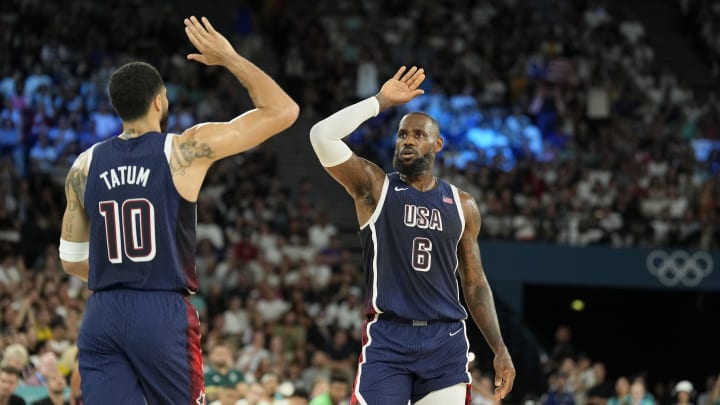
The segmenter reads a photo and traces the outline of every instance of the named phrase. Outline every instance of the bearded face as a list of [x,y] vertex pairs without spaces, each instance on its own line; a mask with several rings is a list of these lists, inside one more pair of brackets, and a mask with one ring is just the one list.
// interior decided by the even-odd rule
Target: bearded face
[[434,152],[429,152],[424,155],[419,156],[416,151],[412,151],[415,155],[415,157],[410,157],[410,151],[406,150],[410,148],[405,148],[395,152],[393,162],[393,167],[401,174],[409,178],[414,178],[427,171],[431,168],[434,161]]
[[410,113],[401,119],[397,134],[393,159],[393,167],[401,174],[407,178],[415,178],[424,174],[430,174],[434,165],[435,155],[442,147],[442,140],[439,136],[439,130],[435,121],[424,113]]

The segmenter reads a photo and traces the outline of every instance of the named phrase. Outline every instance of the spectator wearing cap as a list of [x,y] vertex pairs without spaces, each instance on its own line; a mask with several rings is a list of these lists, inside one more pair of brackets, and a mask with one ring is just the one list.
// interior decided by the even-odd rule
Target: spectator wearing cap
[[693,385],[690,381],[686,380],[680,380],[675,386],[673,392],[675,399],[674,405],[695,405],[691,400],[694,393],[694,389]]

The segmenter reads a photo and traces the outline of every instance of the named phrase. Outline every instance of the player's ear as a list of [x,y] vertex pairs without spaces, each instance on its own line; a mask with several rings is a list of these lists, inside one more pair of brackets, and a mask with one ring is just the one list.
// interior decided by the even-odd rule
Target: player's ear
[[435,142],[434,149],[436,153],[441,151],[443,147],[444,143],[444,140],[439,134],[435,136]]
[[163,94],[159,93],[154,97],[153,101],[152,106],[156,111],[161,112],[163,111],[163,104],[162,95]]

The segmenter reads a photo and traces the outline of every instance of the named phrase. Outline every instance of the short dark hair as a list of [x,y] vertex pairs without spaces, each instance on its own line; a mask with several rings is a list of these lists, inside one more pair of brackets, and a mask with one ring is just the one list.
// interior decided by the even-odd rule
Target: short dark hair
[[130,62],[120,67],[112,73],[109,82],[108,90],[112,106],[123,121],[132,121],[143,117],[147,112],[153,99],[163,87],[163,80],[159,72],[154,66],[144,62]]
[[332,369],[330,372],[329,378],[329,382],[332,383],[339,383],[350,384],[349,379],[347,374],[344,370],[340,369]]
[[20,380],[22,377],[22,372],[18,368],[11,366],[2,366],[4,367],[0,368],[0,372],[2,372],[7,374],[11,374],[16,375]]
[[66,329],[66,325],[64,320],[61,315],[56,315],[56,316],[52,318],[49,324],[50,329],[54,329],[58,327],[63,327],[61,328]]

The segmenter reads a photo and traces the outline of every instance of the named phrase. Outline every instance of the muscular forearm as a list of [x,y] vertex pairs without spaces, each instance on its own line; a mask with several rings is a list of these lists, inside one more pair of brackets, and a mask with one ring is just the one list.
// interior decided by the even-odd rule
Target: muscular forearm
[[465,299],[471,315],[479,329],[480,329],[488,344],[495,354],[502,350],[507,350],[501,334],[492,292],[490,287],[486,280],[473,285],[466,285],[464,288]]
[[63,260],[61,261],[64,271],[67,273],[75,276],[86,282],[87,282],[88,278],[89,268],[89,264],[88,260],[77,262],[71,262]]
[[236,54],[228,58],[225,67],[246,87],[254,105],[258,108],[269,108],[282,110],[289,109],[296,111],[299,107],[286,92],[269,76],[254,64],[242,56]]

